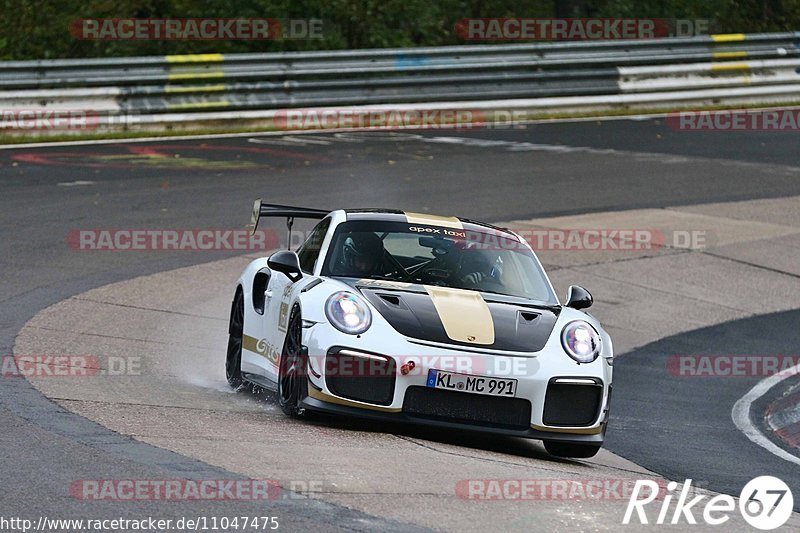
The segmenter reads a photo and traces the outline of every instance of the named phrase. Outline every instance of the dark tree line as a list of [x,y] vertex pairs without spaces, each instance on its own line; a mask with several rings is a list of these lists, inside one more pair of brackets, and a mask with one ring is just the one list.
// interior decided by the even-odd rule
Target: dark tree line
[[[47,58],[112,56],[220,52],[225,53],[460,44],[464,42],[453,29],[458,20],[474,17],[582,18],[591,17],[709,19],[714,32],[742,32],[791,31],[800,29],[800,0],[229,0],[225,2],[205,0],[87,0],[80,2],[57,0],[1,0],[4,14],[0,19],[0,60]],[[108,41],[77,40],[68,31],[70,23],[81,18],[129,18],[147,18],[241,17],[323,19],[324,25],[323,38],[302,40],[234,41]]]

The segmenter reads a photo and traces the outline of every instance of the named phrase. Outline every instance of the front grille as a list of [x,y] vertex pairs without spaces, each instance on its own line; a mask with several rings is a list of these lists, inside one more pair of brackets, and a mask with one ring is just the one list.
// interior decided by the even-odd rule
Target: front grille
[[[326,355],[325,370],[325,381],[328,388],[335,395],[352,400],[381,405],[390,405],[393,401],[397,369],[395,362],[392,358],[370,354],[360,357],[353,355],[349,355],[346,349],[333,349]],[[358,352],[349,351],[353,354]]]
[[517,398],[504,398],[435,389],[427,387],[414,386],[407,388],[402,411],[410,416],[454,422],[513,429],[529,429],[531,420],[531,405],[529,401]]
[[543,420],[544,424],[550,426],[562,426],[575,427],[592,425],[598,418],[602,400],[603,388],[601,384],[561,384],[551,381],[548,386],[544,405]]

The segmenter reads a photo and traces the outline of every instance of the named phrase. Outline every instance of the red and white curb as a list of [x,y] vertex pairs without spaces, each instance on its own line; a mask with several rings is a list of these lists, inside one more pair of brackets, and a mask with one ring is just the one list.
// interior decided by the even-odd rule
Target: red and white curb
[[773,436],[780,440],[790,447],[800,449],[800,389],[774,401],[769,405],[765,413],[766,420],[769,428],[772,430]]
[[[736,402],[731,413],[733,422],[750,440],[774,455],[794,464],[800,465],[800,457],[789,452],[777,445],[754,424],[750,417],[750,412],[752,404],[767,393],[782,381],[800,372],[800,364],[786,371],[772,375],[762,380],[740,399]],[[779,430],[773,429],[773,433],[785,442],[781,435],[788,435],[797,428],[800,421],[800,411],[796,400],[800,400],[796,392],[773,402],[767,412],[776,414],[781,413],[781,422],[787,422],[781,425]],[[771,411],[773,405],[780,403],[775,410]],[[784,416],[784,411],[789,414]],[[777,424],[778,415],[775,419]]]

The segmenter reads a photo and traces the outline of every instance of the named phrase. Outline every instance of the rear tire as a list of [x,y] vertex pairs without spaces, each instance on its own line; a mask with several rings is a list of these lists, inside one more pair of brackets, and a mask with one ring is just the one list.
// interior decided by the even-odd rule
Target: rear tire
[[241,290],[237,290],[231,309],[229,328],[229,337],[227,351],[225,368],[227,381],[232,388],[237,389],[241,388],[244,382],[241,371],[242,344],[243,336],[244,306],[244,300]]
[[283,412],[288,416],[294,418],[299,418],[305,415],[305,410],[299,406],[305,396],[307,384],[306,371],[306,362],[302,348],[302,321],[299,305],[294,305],[288,322],[286,338],[280,360],[278,382],[278,394],[279,404]]
[[570,458],[590,458],[596,455],[599,451],[602,445],[596,444],[568,443],[555,441],[544,441],[544,447],[549,454],[557,457]]

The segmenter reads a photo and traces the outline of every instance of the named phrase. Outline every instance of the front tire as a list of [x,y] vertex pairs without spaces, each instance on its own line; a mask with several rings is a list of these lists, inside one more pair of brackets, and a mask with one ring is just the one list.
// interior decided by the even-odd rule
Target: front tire
[[229,326],[229,336],[226,359],[226,377],[229,385],[235,389],[239,389],[243,385],[244,381],[241,371],[242,345],[243,335],[244,309],[244,298],[241,290],[237,290],[234,300],[232,304]]
[[589,458],[594,457],[599,451],[602,445],[596,444],[569,443],[554,441],[544,441],[544,447],[549,454],[557,457],[570,458]]
[[278,394],[279,404],[283,412],[294,419],[304,416],[306,410],[299,406],[305,396],[304,389],[307,385],[305,370],[306,364],[302,349],[302,320],[299,306],[295,305],[291,312],[287,328],[287,333],[279,365]]

